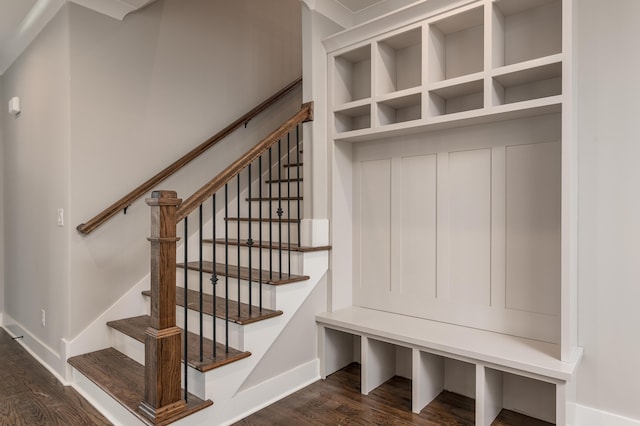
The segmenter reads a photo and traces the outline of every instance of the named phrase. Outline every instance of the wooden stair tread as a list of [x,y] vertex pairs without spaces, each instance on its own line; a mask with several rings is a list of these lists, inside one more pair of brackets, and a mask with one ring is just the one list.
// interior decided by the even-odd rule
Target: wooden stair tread
[[265,183],[269,184],[274,183],[292,182],[303,181],[303,178],[287,178],[273,179],[273,178],[269,180],[265,180]]
[[[220,343],[216,343],[216,356],[212,357],[212,340],[203,337],[203,361],[200,361],[199,353],[200,353],[199,335],[189,332],[188,335],[188,365],[202,372],[209,371],[247,357],[252,354],[249,352],[245,352],[229,347],[227,352],[224,345]],[[145,343],[145,331],[150,325],[151,321],[151,317],[147,315],[140,316],[107,322],[108,326],[140,342]]]
[[303,196],[291,196],[289,197],[257,197],[245,198],[245,201],[250,201],[248,202],[257,201],[280,201],[278,200],[287,201],[299,201],[303,200]]
[[243,217],[237,218],[239,217],[228,217],[224,219],[228,221],[253,222],[260,222],[283,223],[291,223],[296,224],[300,222],[300,219],[286,218],[272,218],[264,217],[260,219],[259,217],[254,218],[252,217],[250,221],[249,218]]
[[[295,275],[290,275],[284,272],[280,273],[275,271],[271,274],[267,271],[251,268],[251,276],[252,282],[259,282],[261,277],[262,283],[270,285],[281,285],[308,280],[309,276]],[[236,265],[228,265],[228,271],[225,273],[225,264],[221,263],[216,263],[216,275],[227,276],[231,278],[238,278],[245,280],[249,280],[249,268],[245,267],[238,268]],[[203,272],[213,274],[213,263],[209,261],[203,261]],[[199,261],[187,262],[187,268],[191,270],[199,271]],[[184,269],[184,264],[180,262],[177,266]]]
[[[238,311],[238,305],[237,301],[229,300],[229,321],[241,325],[245,325],[282,315],[282,311],[263,308],[261,311],[258,306],[253,306],[250,313],[248,304],[240,303],[240,311]],[[188,309],[200,312],[199,296],[199,292],[192,290],[188,290]],[[213,296],[209,294],[203,294],[203,307],[202,312],[207,315],[213,316]],[[216,297],[216,318],[225,319],[225,299],[222,297]],[[184,293],[183,289],[177,287],[176,296],[176,304],[184,308]],[[150,291],[143,291],[142,294],[149,297],[151,296]]]
[[[144,398],[144,366],[116,350],[112,348],[105,349],[69,358],[68,363],[94,383],[144,423],[150,425],[154,424],[139,411],[139,405]],[[187,409],[164,422],[155,425],[164,425],[169,424],[212,405],[210,400],[204,401],[190,393],[187,398]]]
[[[283,243],[281,248],[278,243],[271,243],[267,241],[260,242],[254,239],[252,247],[257,248],[270,249],[276,250],[280,249],[288,251],[305,252],[310,252],[330,250],[332,246],[326,246],[310,247],[304,246],[300,247],[297,243]],[[227,239],[228,244],[234,246],[238,245],[238,239]],[[215,240],[215,244],[225,245],[225,239],[221,238]],[[240,246],[247,246],[247,239],[240,239]],[[214,240],[210,239],[203,239],[203,243],[212,244]]]

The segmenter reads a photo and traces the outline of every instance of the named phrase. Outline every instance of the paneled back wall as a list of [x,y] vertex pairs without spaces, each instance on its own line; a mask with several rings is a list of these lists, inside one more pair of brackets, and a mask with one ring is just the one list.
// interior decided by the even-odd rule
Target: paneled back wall
[[549,115],[419,134],[356,144],[353,149],[354,304],[361,306],[558,343],[559,339],[560,301],[561,114]]

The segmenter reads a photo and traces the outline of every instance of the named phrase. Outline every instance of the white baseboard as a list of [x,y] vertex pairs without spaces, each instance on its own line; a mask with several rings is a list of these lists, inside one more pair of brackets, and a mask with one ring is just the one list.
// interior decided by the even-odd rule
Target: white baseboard
[[4,313],[0,312],[0,328],[3,324],[3,314]]
[[640,420],[636,420],[582,405],[578,404],[576,406],[576,426],[640,426]]
[[23,326],[7,314],[3,314],[3,318],[2,327],[13,337],[23,336],[21,338],[15,339],[21,346],[43,366],[48,370],[65,386],[69,384],[65,377],[66,373],[66,359],[60,355],[65,351],[64,342],[61,341],[61,351],[56,351],[43,342],[31,333]]

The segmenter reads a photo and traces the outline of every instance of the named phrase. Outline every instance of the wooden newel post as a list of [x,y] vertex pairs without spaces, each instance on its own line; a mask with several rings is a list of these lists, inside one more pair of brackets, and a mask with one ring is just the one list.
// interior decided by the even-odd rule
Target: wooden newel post
[[156,424],[173,416],[186,408],[186,403],[181,397],[181,331],[176,325],[176,241],[176,211],[182,200],[177,198],[176,191],[154,191],[146,201],[151,208],[151,235],[149,239],[151,245],[151,326],[146,330],[145,343],[145,398],[140,405],[140,410]]

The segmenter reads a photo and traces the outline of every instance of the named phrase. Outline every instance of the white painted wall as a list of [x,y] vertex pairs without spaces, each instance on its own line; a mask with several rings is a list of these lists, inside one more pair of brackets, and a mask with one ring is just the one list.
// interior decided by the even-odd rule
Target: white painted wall
[[[59,346],[59,339],[66,335],[68,323],[68,270],[69,252],[68,243],[69,227],[56,227],[56,209],[63,208],[68,212],[69,200],[69,73],[69,16],[67,8],[63,8],[3,76],[3,97],[2,104],[4,204],[4,242],[7,249],[5,258],[5,313],[27,330],[30,335],[56,352]],[[14,96],[20,96],[22,112],[18,119],[7,114],[6,100]],[[46,327],[41,326],[41,309],[46,310]]]
[[637,265],[640,252],[640,200],[637,189],[640,179],[640,138],[637,125],[640,114],[640,57],[637,44],[640,39],[640,3],[635,0],[619,0],[613,3],[596,0],[578,0],[578,9],[578,87],[579,221],[579,344],[584,347],[584,359],[578,373],[578,404],[640,420],[640,370],[637,363],[640,358],[640,342],[637,337],[640,325],[640,270]]

